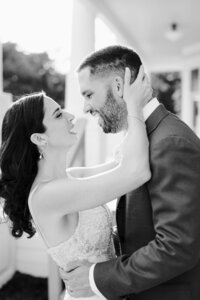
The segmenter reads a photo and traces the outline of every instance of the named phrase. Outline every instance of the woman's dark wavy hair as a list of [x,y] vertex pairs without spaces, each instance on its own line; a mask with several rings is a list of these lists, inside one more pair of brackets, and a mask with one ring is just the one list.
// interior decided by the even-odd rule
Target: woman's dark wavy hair
[[7,215],[11,222],[11,232],[14,237],[18,238],[22,236],[25,231],[28,235],[29,239],[36,233],[32,223],[32,218],[28,206],[28,198],[31,187],[38,171],[38,162],[40,154],[36,145],[31,142],[30,137],[32,133],[41,133],[45,132],[45,126],[43,125],[44,111],[44,92],[40,92],[27,95],[14,102],[5,114],[2,125],[2,144],[0,150],[0,167],[1,171],[0,180],[0,195],[4,200],[4,213]]

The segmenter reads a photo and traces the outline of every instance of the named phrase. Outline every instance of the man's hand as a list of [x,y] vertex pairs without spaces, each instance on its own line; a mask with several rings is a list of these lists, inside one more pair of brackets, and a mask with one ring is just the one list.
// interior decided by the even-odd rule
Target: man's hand
[[61,277],[65,284],[65,286],[67,290],[70,295],[76,298],[81,297],[89,297],[94,295],[93,291],[91,289],[89,281],[89,270],[92,264],[87,261],[77,261],[70,264],[70,270],[66,271],[60,269],[60,273]]

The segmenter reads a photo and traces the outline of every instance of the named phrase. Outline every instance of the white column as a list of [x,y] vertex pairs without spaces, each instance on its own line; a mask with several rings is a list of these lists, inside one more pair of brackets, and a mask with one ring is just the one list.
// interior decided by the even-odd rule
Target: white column
[[15,272],[16,268],[15,267],[15,256],[16,258],[15,251],[15,241],[14,239],[10,234],[7,222],[2,224],[0,224],[0,245],[1,243],[0,251],[0,288],[8,281],[10,280]]
[[191,70],[189,69],[184,69],[182,72],[182,99],[181,112],[181,116],[182,120],[186,123],[193,129],[193,101],[191,93]]
[[200,138],[200,69],[199,67],[198,82],[198,91],[195,99],[197,102],[198,109],[198,113],[196,123],[196,133]]
[[3,53],[2,44],[0,41],[0,93],[4,92],[3,91]]
[[7,109],[11,103],[12,101],[12,97],[11,95],[7,93],[3,93],[3,57],[2,53],[3,53],[2,49],[2,45],[0,41],[0,145],[1,143],[1,126],[3,117]]
[[70,70],[67,75],[66,84],[66,90],[65,105],[68,111],[74,114],[78,117],[84,117],[88,119],[85,137],[85,162],[86,166],[93,165],[101,163],[104,157],[103,156],[105,146],[104,135],[101,130],[97,124],[97,122],[94,118],[85,116],[83,113],[83,100],[80,94],[76,72],[75,71],[85,56],[94,51],[95,47],[95,14],[94,7],[86,0],[74,0],[72,28],[71,53]]
[[70,70],[67,75],[66,86],[65,105],[67,109],[81,116],[83,115],[82,109],[83,105],[81,101],[81,97],[78,84],[76,73],[76,69],[86,55],[87,56],[90,52],[94,51],[95,39],[95,30],[94,26],[95,16],[94,12],[92,11],[92,7],[89,9],[87,1],[79,0],[73,0],[73,19],[72,24],[71,47]]

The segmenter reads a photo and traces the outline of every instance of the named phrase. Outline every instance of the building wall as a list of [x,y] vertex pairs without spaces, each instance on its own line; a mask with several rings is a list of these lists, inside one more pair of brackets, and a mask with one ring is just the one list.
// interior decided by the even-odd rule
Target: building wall
[[7,223],[4,223],[0,224],[0,272],[0,287],[6,283],[12,276],[15,271],[15,248],[14,241],[10,235],[8,228]]
[[38,234],[36,234],[33,238],[29,239],[25,236],[21,238],[16,241],[16,270],[21,272],[35,276],[42,277],[48,277],[48,256],[45,245],[44,244],[42,240]]

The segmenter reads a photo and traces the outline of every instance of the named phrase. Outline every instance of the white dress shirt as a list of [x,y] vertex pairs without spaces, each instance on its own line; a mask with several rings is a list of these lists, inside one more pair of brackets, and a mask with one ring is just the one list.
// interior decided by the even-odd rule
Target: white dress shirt
[[[143,111],[144,120],[146,121],[150,116],[153,112],[160,104],[157,99],[158,98],[154,98],[144,106]],[[97,287],[94,280],[94,269],[96,264],[94,264],[90,267],[89,274],[89,280],[92,291],[98,296],[101,298],[99,299],[107,300],[100,292]]]

